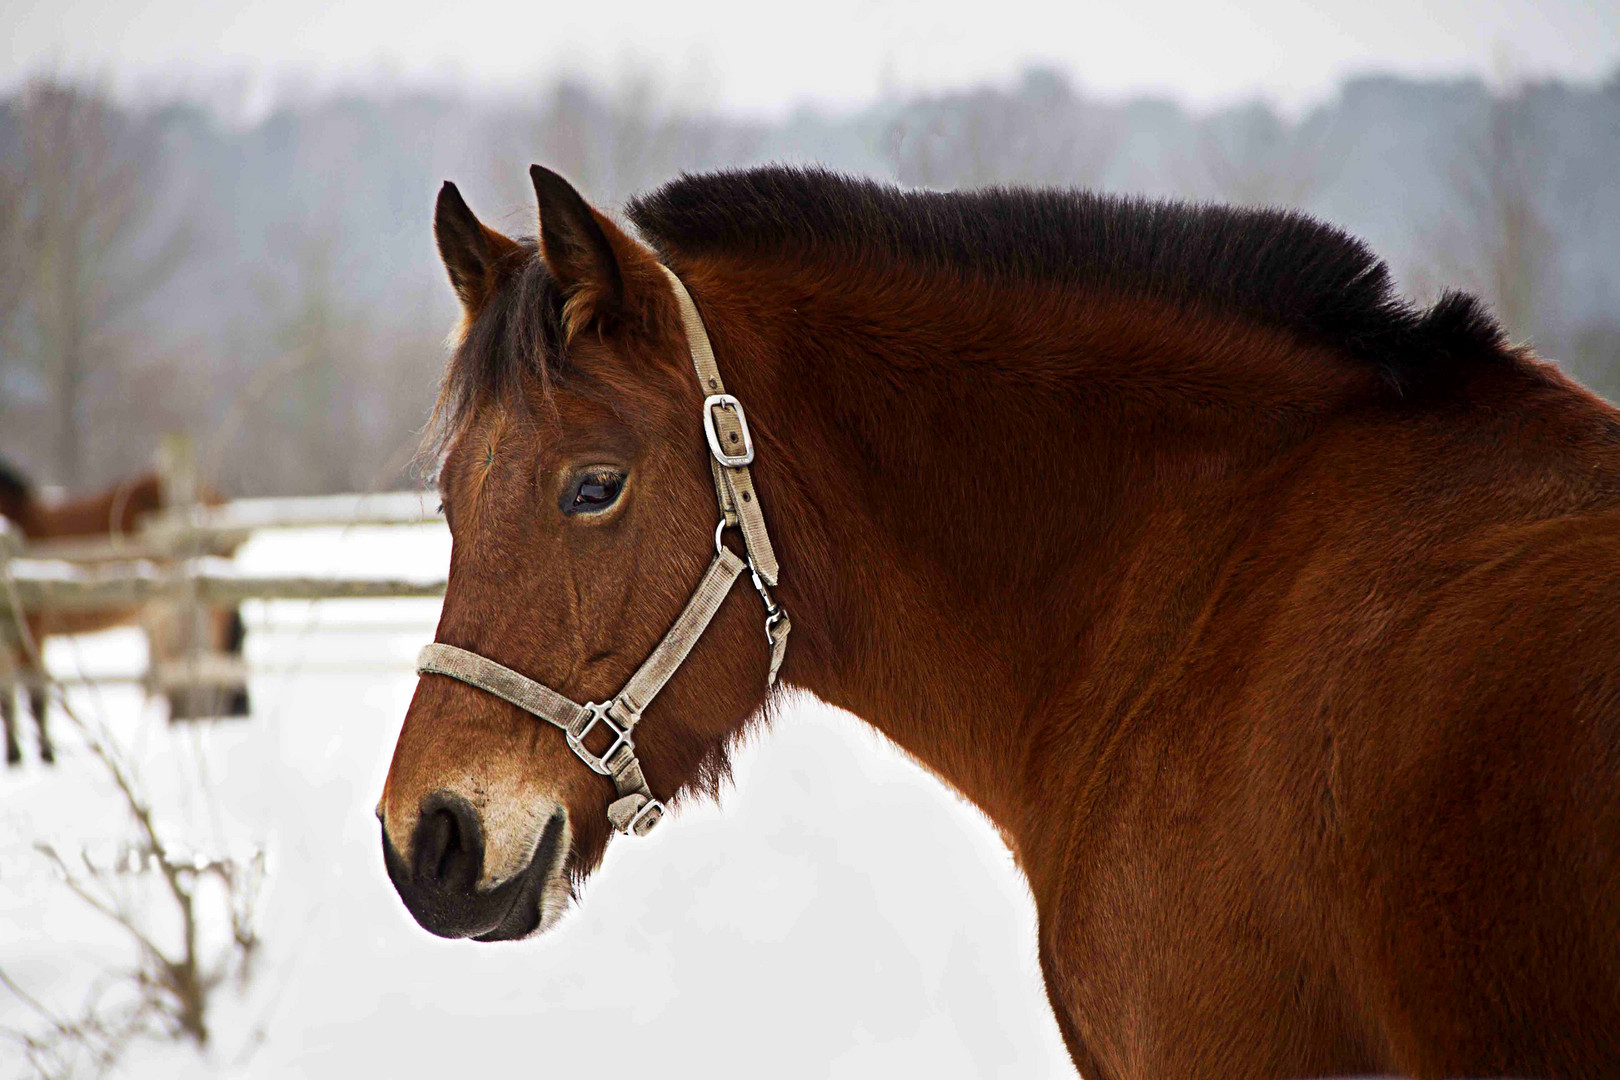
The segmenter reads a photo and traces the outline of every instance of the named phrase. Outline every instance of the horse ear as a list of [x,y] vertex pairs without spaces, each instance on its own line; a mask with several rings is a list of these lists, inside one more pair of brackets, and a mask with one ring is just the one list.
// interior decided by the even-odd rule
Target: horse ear
[[435,239],[453,288],[469,315],[478,312],[499,284],[502,274],[514,257],[521,254],[521,249],[515,241],[483,225],[470,210],[453,183],[445,181],[437,199],[434,223]]
[[603,221],[565,179],[543,166],[531,165],[530,172],[539,205],[540,246],[547,269],[568,298],[569,322],[576,326],[622,308],[624,300],[624,276],[615,246],[605,230]]

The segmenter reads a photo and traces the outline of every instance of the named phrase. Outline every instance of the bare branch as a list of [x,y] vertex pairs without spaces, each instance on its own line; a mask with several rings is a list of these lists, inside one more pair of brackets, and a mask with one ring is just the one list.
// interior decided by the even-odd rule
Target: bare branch
[[[6,1032],[22,1046],[41,1075],[64,1075],[72,1071],[75,1058],[88,1059],[97,1070],[109,1069],[133,1038],[155,1036],[185,1040],[202,1049],[210,1043],[209,995],[235,972],[239,986],[246,987],[249,964],[258,944],[252,923],[254,902],[262,875],[251,869],[241,873],[224,861],[202,867],[176,854],[157,825],[152,804],[144,793],[136,769],[105,724],[80,713],[57,684],[49,684],[51,696],[115,787],[145,863],[159,873],[170,908],[180,916],[180,945],[169,951],[156,941],[139,915],[121,902],[106,873],[84,853],[76,870],[48,843],[35,844],[74,896],[120,931],[136,946],[140,960],[133,970],[115,975],[114,981],[134,994],[130,1005],[102,1006],[99,991],[93,992],[79,1021],[64,1021],[6,977],[6,983],[47,1023],[44,1033]],[[223,884],[232,939],[221,954],[205,955],[199,943],[199,918],[195,884],[210,873]],[[8,566],[0,559],[0,580],[16,627],[13,635],[35,667],[43,671],[38,646],[18,614],[16,583]]]

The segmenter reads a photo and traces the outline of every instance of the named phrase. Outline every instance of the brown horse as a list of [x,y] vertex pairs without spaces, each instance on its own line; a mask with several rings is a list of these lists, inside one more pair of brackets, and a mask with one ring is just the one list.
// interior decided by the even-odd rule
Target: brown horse
[[[93,496],[61,502],[42,501],[21,474],[0,461],[0,515],[15,523],[27,540],[129,535],[137,529],[142,517],[161,509],[164,503],[161,480],[154,472],[138,476]],[[178,631],[179,614],[174,605],[156,603],[139,610],[104,610],[30,613],[25,625],[36,643],[52,635],[89,633],[138,622],[144,623],[155,660],[182,654],[186,636]],[[181,688],[168,691],[171,720],[215,715],[244,716],[250,712],[246,686],[238,684],[217,688]],[[11,661],[27,681],[30,710],[35,722],[41,759],[49,764],[56,760],[47,725],[47,699],[37,670],[26,653],[16,648]],[[237,609],[223,606],[205,612],[203,633],[207,647],[241,656],[246,631]],[[0,685],[0,716],[4,723],[7,763],[17,765],[23,758],[16,726],[15,703],[9,688]]]
[[[1030,191],[911,193],[819,172],[773,169],[683,178],[629,205],[639,242],[538,167],[539,240],[512,240],[479,224],[450,184],[438,198],[436,239],[465,316],[440,398],[443,506],[455,540],[438,641],[486,656],[579,702],[608,700],[672,625],[713,553],[717,511],[704,405],[668,266],[694,297],[717,360],[752,429],[753,481],[782,568],[775,596],[795,627],[780,680],[862,717],[984,810],[1000,826],[1034,893],[1047,992],[1074,1061],[1086,1077],[1275,1076],[1391,1072],[1420,1076],[1620,1076],[1620,413],[1504,339],[1479,302],[1455,293],[1420,311],[1394,297],[1385,266],[1350,236],[1303,216]],[[378,810],[389,874],[418,922],[441,935],[515,938],[549,925],[604,853],[616,785],[582,765],[571,739],[484,689],[428,673],[410,704]],[[735,589],[633,735],[648,790],[660,799],[716,790],[738,732],[770,709],[758,598]]]

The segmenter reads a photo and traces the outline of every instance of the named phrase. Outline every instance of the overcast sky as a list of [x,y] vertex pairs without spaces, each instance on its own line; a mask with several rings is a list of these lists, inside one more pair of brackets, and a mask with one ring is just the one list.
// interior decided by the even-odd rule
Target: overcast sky
[[831,108],[858,106],[885,92],[947,87],[1008,78],[1027,63],[1056,65],[1091,92],[1110,97],[1163,93],[1202,108],[1260,95],[1292,112],[1325,98],[1345,75],[1377,70],[1424,76],[1493,73],[1503,54],[1518,75],[1597,79],[1620,66],[1620,0],[1318,0],[1310,5],[1273,0],[1089,0],[1085,2],[907,0],[892,3],[840,0],[777,4],[755,0],[621,0],[551,3],[540,0],[396,0],[197,2],[189,0],[1,0],[0,84],[9,86],[39,70],[95,74],[126,90],[198,90],[220,76],[243,76],[262,88],[293,79],[318,88],[380,80],[511,89],[544,82],[565,70],[609,83],[645,73],[689,105],[771,115],[805,102]]

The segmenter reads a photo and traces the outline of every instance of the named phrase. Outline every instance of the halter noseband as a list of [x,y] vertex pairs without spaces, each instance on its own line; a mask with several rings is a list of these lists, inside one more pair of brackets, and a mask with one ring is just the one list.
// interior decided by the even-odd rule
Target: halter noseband
[[[474,652],[437,642],[424,646],[417,657],[417,673],[448,676],[484,690],[564,730],[567,745],[593,771],[612,778],[619,796],[606,810],[612,825],[623,834],[645,835],[664,817],[665,805],[651,794],[636,755],[631,733],[647,707],[682,664],[719,609],[745,566],[766,608],[765,632],[771,651],[768,685],[775,685],[792,625],[785,611],[775,603],[768,588],[777,585],[778,567],[748,468],[755,454],[741,402],[725,391],[702,320],[687,290],[674,273],[662,266],[678,301],[694,367],[704,396],[702,414],[721,519],[715,529],[715,556],[674,624],[617,695],[607,702],[580,704],[538,682]],[[739,527],[745,541],[746,561],[721,543],[725,528]],[[584,738],[600,725],[611,741],[600,755],[586,748]]]

